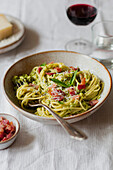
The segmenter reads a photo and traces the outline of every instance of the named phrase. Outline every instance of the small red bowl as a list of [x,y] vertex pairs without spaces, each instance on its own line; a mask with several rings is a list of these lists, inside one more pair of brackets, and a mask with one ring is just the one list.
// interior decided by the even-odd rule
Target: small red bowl
[[2,118],[9,120],[9,122],[13,122],[13,123],[15,127],[15,132],[13,136],[8,139],[4,141],[1,141],[0,144],[0,149],[4,149],[9,147],[9,146],[13,144],[13,143],[17,137],[20,129],[20,124],[18,120],[13,116],[8,114],[2,113],[0,113],[0,117],[4,117]]

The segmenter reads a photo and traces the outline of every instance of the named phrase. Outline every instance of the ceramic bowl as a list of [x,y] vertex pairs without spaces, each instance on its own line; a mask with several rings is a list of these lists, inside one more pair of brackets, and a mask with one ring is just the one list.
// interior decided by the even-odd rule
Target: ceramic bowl
[[85,55],[74,52],[66,51],[45,51],[47,52],[43,52],[31,55],[32,56],[28,56],[18,61],[9,68],[4,77],[3,84],[5,95],[12,106],[14,107],[21,113],[25,116],[29,118],[43,123],[50,124],[57,124],[57,121],[53,118],[49,118],[41,117],[31,113],[26,110],[23,110],[19,104],[17,98],[15,97],[15,93],[13,87],[12,81],[12,77],[15,75],[19,75],[27,73],[28,74],[31,72],[32,68],[41,64],[45,62],[48,63],[52,61],[55,62],[61,62],[68,66],[72,66],[76,67],[79,66],[81,70],[87,69],[85,70],[90,70],[90,72],[98,76],[105,84],[104,89],[102,93],[98,103],[92,108],[85,112],[79,114],[64,118],[66,120],[71,123],[82,120],[83,119],[87,117],[96,111],[104,102],[107,98],[111,90],[112,82],[111,76],[109,72],[105,66],[98,61],[97,60]]
[[10,122],[14,122],[13,123],[16,128],[16,130],[13,136],[7,140],[2,142],[0,142],[0,151],[2,149],[6,149],[7,148],[11,145],[12,145],[15,140],[17,137],[20,129],[20,125],[18,120],[13,116],[8,114],[2,113],[0,113],[0,117],[2,117],[10,121]]

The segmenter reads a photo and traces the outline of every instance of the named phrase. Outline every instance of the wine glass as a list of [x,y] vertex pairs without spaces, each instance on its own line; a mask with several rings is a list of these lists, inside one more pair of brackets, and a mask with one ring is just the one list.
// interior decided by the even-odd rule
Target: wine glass
[[[90,24],[95,19],[97,15],[98,1],[99,0],[66,0],[66,12],[69,20],[74,24],[78,26],[85,26]],[[68,42],[65,46],[66,50],[69,50],[78,52],[86,54],[90,54],[92,49],[92,43],[88,41],[81,38],[80,39],[76,39]]]

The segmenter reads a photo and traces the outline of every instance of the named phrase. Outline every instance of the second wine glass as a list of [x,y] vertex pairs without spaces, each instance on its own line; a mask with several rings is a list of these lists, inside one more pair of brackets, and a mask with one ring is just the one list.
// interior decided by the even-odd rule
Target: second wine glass
[[[98,1],[99,0],[66,0],[66,12],[69,19],[72,23],[78,26],[84,26],[88,25],[95,19],[97,15]],[[83,39],[80,36],[80,39],[76,39],[68,42],[65,46],[66,50],[69,50],[78,52],[86,54],[90,54],[91,52],[91,42],[88,41]]]

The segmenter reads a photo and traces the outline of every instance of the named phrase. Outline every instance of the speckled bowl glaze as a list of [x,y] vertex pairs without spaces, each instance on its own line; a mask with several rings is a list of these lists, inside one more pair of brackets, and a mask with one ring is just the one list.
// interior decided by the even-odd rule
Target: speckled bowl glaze
[[0,142],[0,150],[5,149],[12,145],[15,140],[17,137],[20,129],[20,125],[18,120],[13,116],[9,114],[1,113],[0,112],[0,117],[4,117],[4,118],[9,120],[11,123],[11,120],[16,128],[16,130],[13,136],[7,140],[2,142]]
[[90,70],[90,72],[98,76],[105,84],[104,89],[99,100],[98,105],[97,103],[94,107],[87,111],[79,114],[64,118],[66,120],[71,123],[79,121],[87,117],[93,113],[102,106],[102,105],[105,101],[109,95],[111,90],[112,85],[112,81],[111,76],[109,72],[105,66],[96,60],[85,55],[74,52],[68,51],[45,51],[47,52],[43,52],[31,55],[32,56],[28,56],[18,61],[9,68],[4,77],[3,84],[5,95],[12,106],[16,108],[21,113],[25,116],[36,121],[37,121],[48,124],[57,124],[57,121],[53,118],[49,118],[41,117],[31,113],[26,110],[23,110],[19,104],[17,98],[15,97],[15,93],[13,87],[12,81],[12,77],[15,75],[19,75],[27,73],[28,74],[31,72],[32,68],[45,62],[48,63],[52,61],[55,62],[61,62],[68,66],[73,66],[75,67],[79,66],[81,70],[87,69],[85,70]]

